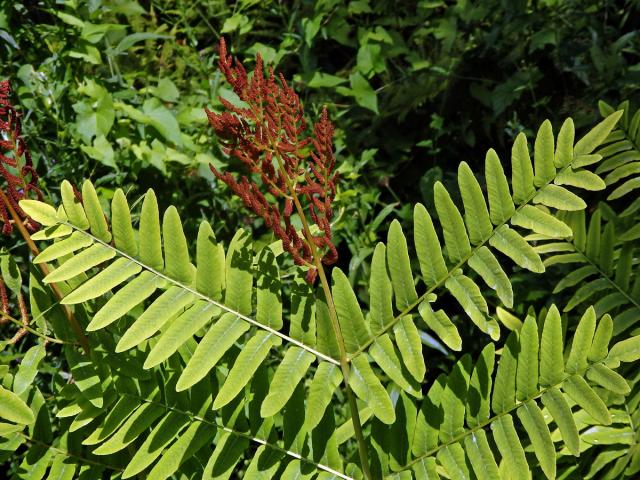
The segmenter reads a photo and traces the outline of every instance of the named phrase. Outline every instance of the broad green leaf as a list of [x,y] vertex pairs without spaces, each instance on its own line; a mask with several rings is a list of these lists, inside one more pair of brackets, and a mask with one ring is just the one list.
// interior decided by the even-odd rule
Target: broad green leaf
[[420,397],[420,390],[417,384],[409,375],[405,374],[402,361],[391,340],[388,334],[377,338],[370,348],[369,353],[373,359],[388,377],[404,390],[416,397]]
[[612,421],[610,414],[606,406],[602,400],[580,375],[573,375],[563,382],[562,388],[567,395],[590,415],[600,424],[609,425]]
[[446,374],[440,374],[432,384],[427,394],[424,398],[417,417],[412,450],[413,455],[417,457],[424,455],[428,452],[437,448],[439,444],[439,435],[440,429],[443,419],[443,410],[441,406],[442,397],[447,380]]
[[235,361],[222,387],[219,391],[213,403],[213,410],[219,409],[232,401],[251,379],[257,369],[265,359],[272,347],[280,343],[280,339],[271,333],[264,331],[258,331],[244,346]]
[[252,304],[253,268],[252,242],[249,233],[240,228],[236,233],[231,241],[227,252],[225,269],[226,273],[226,280],[225,305],[230,308],[244,315],[249,315],[252,311]]
[[549,429],[544,420],[543,414],[540,409],[534,401],[530,400],[517,409],[517,415],[521,422],[531,441],[534,451],[542,469],[548,479],[555,479],[556,473],[556,454]]
[[439,480],[439,476],[436,470],[436,458],[432,457],[428,457],[426,458],[420,458],[417,462],[413,463],[412,468],[416,480]]
[[140,407],[141,403],[138,399],[128,396],[122,396],[117,402],[109,411],[101,425],[97,428],[86,438],[81,443],[88,446],[101,443],[115,432],[127,419],[131,415]]
[[570,452],[575,456],[579,456],[580,452],[580,442],[578,430],[570,407],[564,396],[556,387],[552,387],[545,392],[541,398],[542,402],[549,412],[560,430],[563,439]]
[[65,212],[70,223],[82,230],[85,230],[89,228],[89,223],[82,205],[76,197],[73,187],[67,180],[64,180],[61,185],[61,194]]
[[15,393],[0,386],[0,418],[16,423],[23,424],[30,424],[35,422],[35,417],[32,411],[22,399],[17,395]]
[[73,229],[67,225],[63,224],[58,224],[40,230],[36,232],[31,235],[32,240],[36,241],[45,240],[52,240],[58,238],[64,237],[72,233]]
[[351,367],[349,382],[355,394],[372,409],[375,416],[382,422],[386,424],[391,424],[396,420],[395,412],[393,405],[389,396],[369,364],[368,360],[363,353],[353,358],[351,362]]
[[137,277],[115,293],[99,311],[95,315],[87,327],[87,331],[94,331],[106,327],[123,316],[140,303],[153,294],[159,286],[160,282],[157,276],[150,272],[144,271]]
[[475,365],[471,377],[467,400],[466,413],[467,424],[472,427],[479,426],[488,420],[490,416],[490,397],[492,386],[492,376],[494,368],[495,358],[495,345],[490,342],[482,351]]
[[614,368],[618,366],[620,362],[634,362],[640,359],[640,334],[616,343],[610,350],[608,355],[606,358],[606,363],[614,367]]
[[567,185],[591,191],[598,191],[606,189],[606,183],[597,175],[587,170],[581,170],[575,171],[570,168],[567,168],[558,175],[554,180],[554,184],[559,185]]
[[571,118],[567,118],[563,123],[557,138],[557,142],[555,151],[554,160],[555,167],[560,168],[567,166],[573,161],[574,155],[573,149],[575,134],[574,122]]
[[510,333],[503,348],[498,367],[495,379],[492,400],[492,410],[497,414],[504,413],[511,409],[515,405],[516,383],[517,361],[519,349],[518,333],[515,331]]
[[201,447],[210,442],[215,435],[216,427],[202,422],[197,421],[189,425],[189,426],[172,445],[163,452],[159,460],[154,466],[146,478],[150,480],[164,480],[172,476],[179,469],[181,465],[195,454]]
[[277,330],[281,329],[283,325],[282,314],[281,282],[279,269],[275,256],[270,248],[264,248],[260,253],[258,257],[258,265],[256,270],[257,284],[257,307],[256,320],[262,324]]
[[221,300],[223,291],[225,284],[225,257],[222,245],[217,244],[212,228],[208,222],[204,221],[200,224],[197,240],[197,262],[196,285],[197,290],[204,295],[212,299],[217,301]]
[[189,257],[187,242],[177,210],[174,206],[170,206],[165,212],[163,219],[162,236],[164,241],[165,269],[167,276],[182,283],[189,285],[192,280],[192,270]]
[[78,304],[98,297],[103,295],[110,290],[126,281],[130,277],[138,274],[143,269],[140,265],[127,258],[119,258],[105,269],[94,276],[63,298],[61,304]]
[[117,188],[114,194],[111,205],[111,214],[112,218],[111,223],[115,246],[126,254],[134,257],[138,255],[138,248],[132,223],[130,209],[125,195],[121,188]]
[[76,468],[77,466],[71,458],[64,454],[58,454],[53,459],[47,478],[47,480],[72,480],[76,473]]
[[357,351],[366,344],[370,337],[363,315],[354,292],[347,277],[339,268],[335,268],[332,273],[332,279],[333,283],[332,290],[335,306],[346,349],[348,353],[353,353]]
[[570,227],[560,220],[538,208],[530,205],[525,205],[512,216],[511,223],[518,226],[529,229],[537,233],[553,238],[564,238],[572,236],[573,233]]
[[144,198],[140,216],[139,235],[139,257],[142,263],[156,270],[161,271],[164,266],[158,205],[156,196],[153,190],[149,189]]
[[100,244],[95,244],[77,254],[65,262],[59,267],[47,275],[43,280],[46,283],[51,283],[69,280],[114,257],[117,253],[112,249]]
[[518,400],[523,401],[534,397],[538,392],[538,354],[539,350],[538,331],[536,320],[531,316],[527,316],[520,332],[520,349],[517,361],[516,396]]
[[256,451],[245,473],[245,478],[255,480],[270,480],[274,478],[283,460],[283,454],[277,450],[261,445]]
[[190,423],[189,418],[178,412],[171,411],[155,426],[135,454],[125,469],[122,475],[123,479],[130,478],[138,474],[144,470],[160,456],[165,448],[179,433],[182,429]]
[[43,202],[35,200],[27,200],[20,200],[19,205],[26,214],[34,220],[44,226],[51,226],[56,225],[58,221],[55,208]]
[[498,227],[489,241],[490,245],[513,260],[516,264],[533,272],[538,273],[544,272],[545,268],[540,257],[522,236],[506,225]]
[[551,122],[546,119],[541,125],[537,133],[534,146],[534,157],[535,171],[534,184],[538,187],[542,186],[552,180],[556,173],[554,162],[554,137]]
[[518,205],[523,204],[528,202],[535,192],[533,170],[526,137],[523,133],[519,133],[515,140],[512,149],[512,177],[513,201]]
[[32,347],[24,354],[14,378],[13,385],[13,392],[18,395],[20,395],[31,387],[38,372],[38,366],[46,354],[45,346],[43,344],[39,344]]
[[386,326],[392,322],[394,318],[392,300],[392,287],[391,282],[387,273],[386,260],[386,248],[383,243],[378,243],[374,251],[371,263],[371,272],[369,288],[370,302],[369,301],[370,311],[371,330],[375,333],[381,332]]
[[200,341],[192,357],[188,362],[179,379],[176,385],[176,391],[182,391],[194,385],[207,375],[210,371],[241,335],[249,329],[249,324],[235,315],[230,313],[226,313],[216,322],[212,326]]
[[305,420],[303,428],[306,431],[310,431],[316,427],[321,421],[326,409],[329,405],[334,392],[342,380],[342,376],[339,367],[327,362],[320,362],[310,386],[307,401],[307,406],[305,412]]
[[639,188],[640,188],[640,177],[636,177],[626,181],[621,185],[616,188],[606,199],[611,201],[618,199]]
[[451,480],[467,480],[471,477],[466,462],[464,451],[460,443],[453,443],[445,446],[437,452],[437,460],[443,467]]
[[426,371],[426,367],[422,351],[422,344],[419,332],[411,316],[412,315],[405,315],[395,324],[393,329],[396,342],[400,351],[405,366],[417,382],[422,382]]
[[262,417],[269,417],[274,415],[282,409],[293,393],[295,388],[305,375],[310,366],[314,360],[315,356],[301,348],[292,345],[286,352],[271,381],[268,396],[262,401],[260,413]]
[[313,289],[306,281],[301,274],[296,275],[291,283],[290,316],[290,331],[289,335],[294,339],[302,342],[308,345],[314,345],[319,346],[316,335],[317,326],[316,317],[317,304]]
[[490,210],[490,216],[491,220],[494,225],[500,225],[507,221],[513,214],[515,210],[514,204],[510,194],[508,182],[501,163],[495,151],[491,149],[486,153],[485,164],[485,174]]
[[430,287],[435,286],[439,281],[447,276],[448,272],[442,253],[442,249],[430,215],[422,204],[418,203],[414,209],[414,243],[421,270],[425,283]]
[[481,187],[471,169],[466,162],[461,162],[458,169],[458,181],[465,211],[465,222],[469,231],[469,237],[472,244],[476,245],[481,243],[491,235],[493,228],[490,219],[485,199],[482,193]]
[[439,437],[441,442],[448,442],[461,435],[464,431],[465,407],[471,374],[471,359],[469,355],[464,355],[454,366],[448,377],[441,399],[441,404],[444,411],[444,415],[442,424],[440,428]]
[[511,308],[513,305],[513,293],[511,284],[506,274],[495,257],[486,246],[482,246],[476,250],[469,260],[469,266],[480,275],[487,285],[495,291],[500,299],[506,306]]
[[582,317],[574,334],[570,353],[566,363],[566,371],[571,374],[576,373],[583,373],[587,366],[587,358],[592,342],[596,325],[596,316],[594,308],[590,306]]
[[590,381],[603,387],[604,389],[620,395],[626,395],[630,393],[631,389],[628,383],[621,375],[602,364],[596,364],[591,366],[587,372],[587,377]]
[[469,241],[462,217],[459,211],[444,186],[439,181],[434,186],[434,198],[436,208],[444,234],[446,249],[448,257],[455,263],[460,263],[466,261],[471,252]]
[[611,132],[622,115],[624,111],[617,111],[608,116],[594,127],[574,145],[574,155],[584,155],[592,153],[606,138]]
[[222,433],[218,440],[214,450],[205,467],[202,477],[203,480],[225,480],[231,478],[236,466],[242,459],[245,451],[249,445],[249,441],[247,438],[225,432]]
[[123,449],[135,440],[146,430],[150,427],[157,418],[164,414],[166,419],[166,410],[157,404],[151,403],[146,403],[141,406],[132,414],[131,414],[117,431],[101,445],[92,452],[95,455],[110,455]]
[[127,329],[116,346],[115,350],[117,353],[125,351],[141,343],[156,333],[170,318],[178,313],[195,299],[192,293],[178,286],[172,286],[155,300],[135,321],[132,326]]
[[39,254],[33,259],[33,263],[41,263],[50,262],[81,249],[92,245],[93,241],[90,237],[81,232],[75,231],[68,237],[52,244]]
[[499,478],[499,473],[498,466],[488,442],[484,430],[480,429],[475,431],[470,435],[466,436],[464,440],[465,450],[468,456],[474,471],[479,480],[491,480]]
[[604,360],[608,353],[608,346],[611,339],[613,328],[613,321],[610,315],[606,314],[600,319],[598,323],[588,355],[588,361],[593,362]]
[[102,387],[102,380],[96,362],[96,357],[90,358],[82,356],[76,351],[70,349],[65,352],[71,371],[75,385],[85,399],[89,401],[93,406],[99,409],[104,406],[104,391]]
[[491,423],[491,428],[495,442],[502,457],[506,474],[504,478],[514,479],[519,478],[525,472],[529,472],[529,466],[526,459],[524,450],[522,446],[518,435],[515,429],[512,416],[509,414],[497,417],[496,421]]
[[478,286],[469,278],[461,274],[448,278],[445,284],[448,291],[455,297],[467,314],[480,330],[488,334],[495,340],[499,337],[499,328],[496,321],[492,319],[487,319],[488,309],[486,301],[482,295]]
[[395,219],[392,223],[388,232],[387,252],[387,262],[390,274],[397,307],[401,311],[411,306],[417,301],[418,297],[414,284],[406,240],[399,222]]
[[111,232],[110,232],[96,192],[94,186],[89,180],[85,180],[82,187],[82,196],[83,204],[90,226],[91,233],[100,240],[106,243],[110,242],[112,238]]
[[221,309],[214,305],[198,299],[190,308],[173,320],[167,329],[161,334],[160,338],[150,351],[144,363],[144,369],[151,368],[161,363],[172,355],[187,341],[209,322],[212,318],[220,313]]
[[586,209],[586,203],[580,197],[561,186],[550,184],[544,187],[537,193],[533,199],[533,203],[542,204],[548,207],[566,211],[576,211]]
[[456,327],[442,309],[434,312],[429,302],[426,300],[419,305],[419,313],[429,328],[450,348],[456,351],[460,351],[462,346],[462,341]]
[[552,305],[547,314],[545,320],[541,339],[540,356],[540,384],[545,387],[555,385],[561,382],[564,376],[564,369],[562,327],[562,323],[559,312],[556,306]]

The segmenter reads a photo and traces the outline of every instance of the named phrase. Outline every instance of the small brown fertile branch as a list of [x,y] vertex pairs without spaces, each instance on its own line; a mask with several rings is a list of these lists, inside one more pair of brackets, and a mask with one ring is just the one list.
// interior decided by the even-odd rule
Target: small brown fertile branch
[[[242,175],[239,180],[229,172],[221,172],[211,165],[212,172],[241,198],[246,207],[262,218],[266,224],[283,243],[283,249],[291,254],[296,264],[308,267],[307,281],[313,283],[318,273],[313,261],[313,249],[310,242],[322,253],[322,263],[329,265],[337,262],[337,251],[332,241],[331,220],[333,215],[332,203],[336,193],[337,175],[333,150],[333,127],[325,107],[310,133],[304,118],[302,106],[298,96],[281,75],[276,75],[271,67],[265,75],[262,59],[258,53],[254,71],[250,77],[242,64],[228,55],[225,41],[221,38],[219,68],[245,106],[238,107],[223,98],[219,98],[226,111],[218,113],[206,109],[207,115],[225,153],[240,160],[248,169],[250,175]],[[298,199],[318,231],[309,238],[297,232],[291,221],[294,210],[292,191]],[[258,176],[262,185],[257,182]]]
[[[30,153],[21,135],[21,114],[16,111],[9,99],[11,89],[8,81],[0,81],[0,172],[6,183],[3,189],[6,197],[12,208],[24,222],[28,230],[35,231],[39,225],[27,216],[17,203],[22,199],[35,196],[38,200],[42,200],[42,191],[37,187],[38,176],[33,167]],[[4,202],[0,202],[0,215],[4,223],[2,230],[4,234],[11,234],[13,227],[7,207]]]

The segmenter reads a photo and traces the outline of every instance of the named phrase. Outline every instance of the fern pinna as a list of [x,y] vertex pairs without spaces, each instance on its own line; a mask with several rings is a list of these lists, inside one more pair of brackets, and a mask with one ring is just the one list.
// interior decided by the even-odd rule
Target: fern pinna
[[[573,121],[565,121],[556,137],[548,120],[540,128],[533,143],[533,159],[524,133],[516,138],[511,153],[511,182],[495,150],[485,156],[485,190],[467,163],[461,163],[457,175],[463,212],[443,183],[434,185],[434,212],[419,204],[414,207],[413,240],[409,243],[398,220],[391,223],[385,243],[378,243],[372,257],[366,310],[340,267],[325,271],[335,256],[330,232],[331,204],[335,190],[328,118],[324,111],[312,137],[306,136],[299,107],[290,88],[270,74],[264,79],[260,62],[251,79],[229,60],[223,47],[220,65],[246,106],[208,115],[225,151],[245,163],[255,178],[236,179],[230,173],[215,172],[272,229],[280,243],[255,248],[249,232],[239,229],[227,246],[217,240],[211,223],[203,220],[194,243],[187,240],[177,208],[169,207],[162,214],[152,189],[133,210],[123,191],[117,189],[107,209],[89,180],[82,185],[81,200],[67,180],[60,187],[61,204],[57,207],[35,200],[21,200],[20,207],[44,228],[30,237],[45,247],[32,259],[35,265],[50,264],[49,273],[30,272],[31,314],[42,319],[38,328],[60,340],[71,381],[55,376],[53,399],[45,399],[37,385],[28,386],[45,351],[39,345],[15,375],[5,372],[2,435],[12,447],[25,449],[20,468],[24,478],[42,478],[46,472],[69,477],[230,478],[240,470],[245,478],[510,478],[542,474],[551,479],[569,470],[596,474],[590,458],[619,458],[597,445],[604,432],[635,431],[636,377],[623,367],[640,359],[640,335],[616,335],[616,319],[586,305],[579,319],[550,303],[544,311],[521,314],[507,335],[491,310],[496,305],[523,312],[514,302],[513,272],[523,269],[542,275],[558,245],[575,241],[574,222],[591,192],[608,188],[593,168],[603,156],[593,152],[617,134],[612,132],[623,111],[613,112],[576,142]],[[464,348],[459,329],[468,316],[486,346],[477,358],[463,354],[448,373],[428,377],[423,340],[427,334],[437,337],[451,355]],[[54,283],[62,290],[61,304],[70,308],[88,335],[90,349],[85,354],[77,348],[77,336],[46,287]],[[632,472],[638,460],[628,448],[629,459],[619,472]],[[281,120],[274,119],[274,103],[283,95]],[[301,246],[291,267],[281,258]],[[630,412],[621,416],[620,404]]]

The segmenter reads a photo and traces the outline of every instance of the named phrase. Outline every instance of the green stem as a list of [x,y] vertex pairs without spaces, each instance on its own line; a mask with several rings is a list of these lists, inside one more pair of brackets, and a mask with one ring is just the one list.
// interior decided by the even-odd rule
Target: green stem
[[368,480],[372,479],[371,473],[368,461],[367,446],[363,433],[356,398],[349,384],[350,374],[349,362],[344,340],[339,323],[337,314],[328,280],[322,264],[321,257],[313,240],[313,236],[303,209],[293,185],[284,167],[282,159],[278,151],[274,148],[279,168],[285,180],[288,189],[303,227],[303,231],[311,251],[315,267],[318,273],[328,307],[330,319],[340,354],[340,366],[343,375],[348,402],[362,468],[364,476]]

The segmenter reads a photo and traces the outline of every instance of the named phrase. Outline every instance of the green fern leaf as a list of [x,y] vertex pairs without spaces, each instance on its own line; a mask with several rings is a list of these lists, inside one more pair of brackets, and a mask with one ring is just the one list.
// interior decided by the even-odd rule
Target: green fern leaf
[[500,477],[498,467],[495,459],[490,447],[484,430],[477,430],[464,439],[465,450],[468,456],[474,472],[479,480],[492,480]]
[[209,371],[213,368],[222,357],[232,346],[237,339],[249,329],[249,325],[234,314],[226,313],[211,327],[199,343],[193,355],[182,372],[176,386],[176,391],[182,391],[194,385],[207,375]]
[[87,327],[87,331],[94,331],[104,328],[119,319],[137,305],[153,294],[160,284],[158,277],[148,271],[144,271],[132,281],[116,292],[96,314]]
[[144,312],[123,335],[116,346],[116,352],[122,352],[134,347],[147,339],[153,335],[167,322],[184,308],[195,300],[194,295],[188,291],[176,286],[172,286],[158,297]]
[[316,371],[310,385],[303,429],[306,431],[312,431],[321,421],[336,389],[342,380],[342,376],[338,367],[332,364],[325,362],[321,362]]
[[557,388],[553,387],[545,392],[541,398],[542,402],[547,409],[558,426],[564,442],[571,453],[575,456],[580,456],[580,442],[578,430],[570,407],[562,393]]
[[429,302],[426,300],[419,305],[419,313],[429,328],[450,348],[456,351],[460,351],[462,346],[462,341],[456,327],[449,318],[444,311],[440,310],[434,312]]
[[556,174],[556,170],[554,162],[555,157],[554,152],[554,137],[551,122],[546,119],[541,125],[537,133],[534,146],[534,159],[535,169],[534,184],[538,187],[545,185],[554,178]]
[[419,382],[423,381],[426,371],[426,367],[422,351],[422,345],[419,332],[411,316],[406,314],[395,326],[393,330],[396,342],[400,351],[404,364],[415,380]]
[[546,316],[541,339],[540,356],[540,384],[543,386],[551,386],[560,383],[564,376],[564,367],[563,350],[562,327],[560,313],[554,304],[549,310]]
[[387,254],[387,262],[393,287],[396,302],[396,306],[400,311],[412,305],[418,300],[418,296],[414,284],[408,251],[407,243],[401,227],[398,221],[394,220],[391,225],[388,233]]
[[434,186],[434,199],[436,208],[443,230],[447,254],[451,261],[455,263],[464,262],[471,252],[469,241],[462,217],[458,209],[453,202],[449,194],[441,182],[437,182]]
[[272,416],[281,410],[290,398],[298,384],[302,379],[315,358],[313,355],[301,348],[293,346],[288,349],[276,371],[270,385],[268,394],[262,403],[260,412],[261,416],[266,417]]
[[31,424],[35,422],[35,417],[32,411],[22,399],[17,395],[15,393],[0,386],[0,418],[20,424]]
[[396,417],[392,402],[388,394],[371,368],[367,359],[364,355],[360,355],[352,359],[351,364],[352,368],[350,373],[349,383],[352,388],[354,393],[370,407],[377,418],[382,422],[386,424],[391,424],[395,421]]
[[570,227],[553,216],[536,207],[529,205],[525,205],[515,213],[511,220],[511,224],[526,228],[551,238],[563,238],[570,237],[573,233]]
[[137,257],[138,253],[138,248],[131,220],[131,215],[128,203],[125,194],[119,187],[115,192],[112,200],[111,209],[111,216],[112,214],[111,224],[115,246],[126,254]]
[[528,401],[517,409],[517,414],[532,443],[534,451],[542,469],[548,479],[555,479],[556,473],[556,458],[555,451],[548,426],[545,422],[544,417],[540,409],[534,401]]
[[582,317],[575,332],[570,353],[566,363],[566,371],[571,374],[576,373],[583,373],[587,367],[587,358],[592,342],[596,325],[596,312],[591,306]]
[[623,111],[617,111],[608,116],[594,127],[575,144],[574,149],[575,155],[584,155],[592,153],[607,137],[616,125],[623,113]]
[[538,354],[539,350],[538,331],[536,320],[532,317],[528,316],[525,321],[519,335],[520,347],[517,364],[516,387],[516,398],[521,401],[532,398],[538,393]]
[[80,249],[88,247],[93,243],[91,238],[83,233],[75,231],[69,237],[52,244],[39,254],[33,259],[33,263],[44,263],[53,261],[63,257]]
[[575,130],[573,121],[571,118],[567,118],[562,125],[557,140],[554,158],[554,163],[556,168],[560,168],[568,166],[574,160],[574,154],[573,150],[575,135]]
[[448,275],[448,271],[442,253],[442,249],[431,218],[425,207],[418,203],[414,209],[414,242],[421,270],[425,283],[430,287],[435,285]]
[[186,238],[183,231],[181,221],[176,208],[171,206],[164,212],[162,231],[162,235],[164,240],[165,270],[166,274],[173,279],[188,285],[192,282],[193,272],[190,262]]
[[213,406],[214,410],[223,407],[233,400],[249,381],[262,362],[263,362],[272,347],[280,344],[280,339],[271,333],[263,331],[258,331],[247,343],[243,348],[233,364],[224,384],[218,393],[214,401]]
[[501,163],[496,152],[491,148],[486,154],[485,163],[485,173],[490,210],[490,217],[493,224],[498,226],[506,222],[512,216],[515,211],[515,207],[510,194],[508,182]]
[[77,276],[106,261],[109,260],[115,256],[115,252],[111,249],[100,244],[94,244],[71,258],[65,262],[59,267],[47,275],[43,280],[46,283],[52,283],[65,281]]
[[61,304],[76,304],[102,296],[113,288],[121,284],[131,277],[140,273],[142,267],[133,261],[126,258],[119,258],[106,268],[81,285],[62,299]]
[[489,287],[495,290],[501,301],[508,307],[513,307],[513,293],[511,284],[506,274],[495,257],[487,247],[483,246],[476,250],[469,260],[469,266],[478,273]]
[[371,266],[371,273],[369,290],[370,300],[370,322],[373,332],[381,332],[389,324],[394,320],[392,298],[392,287],[391,282],[387,273],[386,260],[386,248],[383,243],[378,243],[374,251]]
[[109,231],[106,220],[101,207],[97,194],[93,185],[90,181],[86,180],[83,184],[82,189],[82,197],[84,209],[89,222],[91,232],[96,238],[108,244],[112,238],[111,232]]
[[70,223],[82,230],[85,230],[89,228],[89,223],[82,205],[76,197],[73,187],[67,180],[64,180],[61,185],[61,189],[60,190],[65,213]]
[[541,189],[533,198],[533,202],[536,203],[560,210],[569,211],[576,211],[586,209],[586,203],[580,197],[561,186],[550,184]]
[[490,236],[493,230],[486,204],[480,185],[475,176],[466,162],[461,162],[458,169],[458,181],[463,201],[465,212],[465,222],[469,231],[470,242],[474,245],[480,244]]
[[523,448],[514,425],[512,415],[506,414],[497,418],[491,425],[493,436],[499,451],[503,459],[506,474],[506,478],[519,478],[524,472],[528,472],[529,468]]
[[574,375],[565,380],[562,386],[563,391],[576,403],[582,408],[598,422],[605,425],[609,425],[612,421],[611,416],[606,406],[602,400],[587,383],[581,376]]

